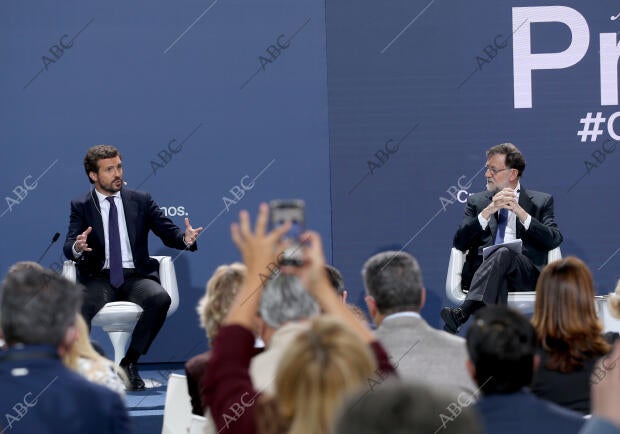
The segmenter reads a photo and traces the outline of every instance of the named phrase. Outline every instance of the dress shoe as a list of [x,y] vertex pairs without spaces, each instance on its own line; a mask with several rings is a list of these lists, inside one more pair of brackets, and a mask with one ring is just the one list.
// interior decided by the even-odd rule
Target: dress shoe
[[138,372],[137,365],[134,363],[122,364],[122,362],[120,366],[125,372],[127,377],[126,386],[127,391],[138,391],[145,390],[145,384]]
[[466,321],[465,315],[460,308],[455,308],[445,307],[441,309],[440,314],[441,317],[445,323],[444,330],[450,333],[454,334],[458,334],[461,327]]

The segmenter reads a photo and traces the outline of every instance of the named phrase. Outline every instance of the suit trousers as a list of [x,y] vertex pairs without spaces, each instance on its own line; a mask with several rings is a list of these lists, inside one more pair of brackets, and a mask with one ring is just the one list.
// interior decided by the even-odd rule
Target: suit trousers
[[117,301],[127,301],[135,303],[142,307],[143,311],[134,329],[129,348],[145,355],[165,321],[171,302],[171,298],[162,286],[156,281],[139,275],[132,269],[124,269],[125,282],[118,288],[113,288],[109,281],[109,270],[104,270],[97,276],[78,279],[85,286],[82,314],[90,330],[92,319],[106,303]]
[[508,291],[534,291],[540,273],[537,267],[524,255],[513,251],[505,247],[501,247],[484,260],[474,274],[466,300],[479,301],[489,304],[500,304],[507,305]]

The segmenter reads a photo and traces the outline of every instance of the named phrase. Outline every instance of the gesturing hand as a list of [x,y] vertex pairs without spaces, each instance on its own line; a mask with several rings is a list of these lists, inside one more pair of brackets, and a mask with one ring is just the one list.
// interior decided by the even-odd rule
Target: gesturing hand
[[291,273],[298,275],[306,289],[312,294],[316,295],[316,291],[321,289],[321,283],[325,283],[327,278],[325,267],[325,259],[320,235],[316,232],[312,231],[308,231],[301,235],[304,248],[304,255],[303,266],[299,267],[287,267],[287,272],[289,269]]
[[264,273],[264,269],[271,263],[276,263],[276,255],[282,235],[290,229],[290,221],[268,233],[267,228],[268,214],[269,210],[267,204],[261,203],[255,225],[255,229],[252,233],[249,214],[245,209],[239,213],[240,222],[231,225],[231,235],[234,242],[240,251],[244,262],[248,268],[248,275],[252,269]]
[[198,237],[200,233],[203,229],[202,227],[196,228],[194,229],[191,225],[188,217],[185,217],[184,222],[185,220],[185,225],[186,229],[183,238],[185,243],[189,246],[193,245]]
[[77,253],[85,252],[89,252],[92,251],[92,248],[89,248],[87,242],[87,238],[91,231],[92,231],[92,227],[89,226],[84,232],[77,236],[76,240],[74,244],[74,248]]

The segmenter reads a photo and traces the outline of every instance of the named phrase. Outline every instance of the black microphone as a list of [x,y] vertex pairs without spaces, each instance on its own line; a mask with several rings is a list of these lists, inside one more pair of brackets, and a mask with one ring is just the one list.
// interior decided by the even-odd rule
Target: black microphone
[[60,233],[58,232],[56,232],[53,237],[50,243],[42,254],[37,261],[38,262],[40,263],[41,261],[50,249],[55,242],[59,239],[60,235]]

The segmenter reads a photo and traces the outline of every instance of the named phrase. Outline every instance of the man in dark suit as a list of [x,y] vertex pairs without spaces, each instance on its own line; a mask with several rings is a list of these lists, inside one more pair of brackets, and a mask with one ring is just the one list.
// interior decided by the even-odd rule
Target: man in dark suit
[[[534,396],[527,388],[531,383],[540,360],[536,354],[537,344],[536,332],[527,318],[506,306],[488,306],[476,313],[475,320],[467,331],[466,338],[468,356],[467,367],[473,379],[479,386],[482,396],[475,405],[483,423],[484,432],[488,434],[499,434],[524,433],[533,434],[560,433],[565,434],[578,433],[584,422],[582,415]],[[452,411],[453,416],[459,416]]]
[[[507,304],[508,290],[534,290],[539,273],[547,262],[548,251],[560,245],[563,238],[554,220],[553,198],[550,194],[524,189],[519,182],[525,167],[525,159],[517,147],[509,143],[494,146],[487,151],[486,173],[487,191],[474,194],[468,197],[464,218],[454,237],[454,247],[468,253],[462,272],[462,289],[468,293],[464,302],[459,308],[442,308],[441,316],[445,323],[444,330],[456,334],[472,313],[487,304]],[[482,248],[511,241],[522,240],[522,251],[518,253],[506,247],[500,247],[483,261]]]
[[74,325],[82,297],[80,288],[54,272],[42,269],[38,264],[22,264],[8,272],[0,290],[0,325],[9,349],[0,350],[0,404],[3,414],[0,424],[0,432],[13,433],[120,434],[131,433],[128,413],[119,394],[103,386],[92,383],[77,373],[69,370],[60,359],[69,352],[77,337],[77,333]]
[[76,262],[78,281],[86,287],[82,313],[89,327],[93,317],[108,302],[126,300],[140,305],[143,310],[134,330],[128,350],[120,365],[127,373],[129,390],[143,390],[145,386],[138,373],[136,364],[140,355],[145,354],[164,323],[171,300],[168,294],[160,285],[157,260],[150,258],[148,250],[148,233],[152,230],[168,247],[195,251],[197,247],[195,242],[202,228],[193,229],[186,217],[185,222],[186,228],[184,232],[164,215],[148,193],[123,188],[123,172],[121,155],[114,146],[98,145],[89,149],[84,160],[85,173],[95,188],[83,197],[72,201],[69,227],[64,247],[65,257]]

